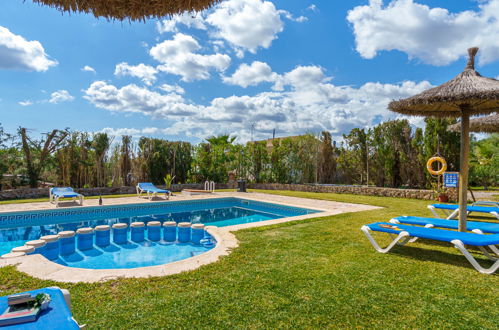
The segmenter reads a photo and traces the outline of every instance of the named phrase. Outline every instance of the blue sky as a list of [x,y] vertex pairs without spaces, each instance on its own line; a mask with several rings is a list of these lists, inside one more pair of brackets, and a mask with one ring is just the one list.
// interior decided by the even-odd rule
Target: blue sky
[[[205,12],[177,17],[171,20],[151,19],[144,23],[110,22],[84,14],[63,14],[53,9],[25,1],[5,1],[0,12],[0,124],[9,132],[22,125],[41,133],[58,127],[90,132],[104,131],[114,134],[144,135],[197,142],[212,134],[231,133],[244,141],[250,138],[252,125],[255,138],[269,138],[275,128],[279,137],[327,130],[337,137],[355,127],[369,127],[382,121],[401,117],[385,109],[390,100],[409,96],[453,78],[464,68],[466,47],[481,46],[478,69],[484,76],[499,77],[499,0],[483,1],[381,1],[227,0]],[[409,118],[414,125],[422,125],[422,118]]]

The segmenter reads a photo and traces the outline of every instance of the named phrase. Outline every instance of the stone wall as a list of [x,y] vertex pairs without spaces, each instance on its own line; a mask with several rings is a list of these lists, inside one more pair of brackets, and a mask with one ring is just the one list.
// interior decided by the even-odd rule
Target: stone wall
[[[329,186],[313,185],[291,184],[259,183],[250,183],[246,186],[250,189],[279,190],[285,190],[311,192],[334,193],[363,195],[376,196],[391,197],[408,198],[428,200],[435,200],[436,196],[434,190],[404,189],[375,187],[353,186]],[[447,193],[449,196],[450,201],[457,201],[457,189],[448,189]]]
[[[22,199],[39,198],[49,197],[49,188],[23,188],[21,189],[16,189],[0,191],[0,200]],[[136,187],[101,187],[99,188],[76,188],[75,191],[85,196],[113,195],[120,194],[132,194],[136,193]],[[173,184],[170,190],[174,192],[179,192],[183,189],[204,189],[204,184]],[[226,189],[228,184],[220,184],[216,183],[216,189]],[[156,187],[164,188],[164,186],[159,185]]]

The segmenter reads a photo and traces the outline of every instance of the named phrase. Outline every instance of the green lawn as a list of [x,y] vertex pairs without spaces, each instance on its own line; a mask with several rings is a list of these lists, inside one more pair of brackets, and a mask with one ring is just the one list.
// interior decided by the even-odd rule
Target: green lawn
[[496,329],[499,322],[498,304],[499,290],[499,277],[495,275],[483,275],[471,268],[465,259],[452,247],[421,240],[408,246],[395,248],[392,253],[382,254],[375,252],[359,229],[363,224],[405,214],[429,216],[425,201],[349,195],[272,191],[285,195],[378,205],[384,209],[307,220],[245,230],[236,233],[241,246],[220,261],[183,274],[160,278],[116,280],[100,284],[68,284],[37,280],[16,271],[11,267],[0,269],[0,288],[2,295],[52,285],[68,288],[72,295],[74,316],[81,323],[87,323],[91,328],[120,329],[200,328],[213,329],[238,328],[383,328],[485,328]]

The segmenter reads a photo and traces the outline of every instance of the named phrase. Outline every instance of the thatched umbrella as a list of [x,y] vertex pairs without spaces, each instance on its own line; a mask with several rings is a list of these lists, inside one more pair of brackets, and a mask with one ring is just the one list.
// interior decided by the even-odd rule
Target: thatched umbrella
[[483,77],[474,69],[474,58],[479,48],[468,48],[469,59],[465,70],[453,79],[437,87],[428,90],[409,98],[391,102],[388,106],[390,110],[400,113],[418,116],[461,117],[461,139],[459,193],[459,231],[466,231],[467,207],[468,170],[469,142],[469,115],[484,114],[499,111],[499,80]]
[[[480,118],[475,118],[470,120],[470,131],[475,132],[490,133],[499,132],[499,114],[493,114],[493,115],[478,117]],[[449,130],[454,131],[460,131],[460,123],[459,123],[449,126]]]
[[222,0],[32,0],[34,2],[53,7],[60,11],[69,13],[76,12],[91,13],[96,17],[102,17],[109,19],[139,21],[154,17],[158,18],[186,12],[198,12],[208,8]]

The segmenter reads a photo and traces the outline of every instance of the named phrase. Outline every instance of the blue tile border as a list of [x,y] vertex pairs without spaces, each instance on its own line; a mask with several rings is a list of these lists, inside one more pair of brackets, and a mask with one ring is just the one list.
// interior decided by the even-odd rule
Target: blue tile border
[[80,207],[69,209],[46,210],[14,212],[0,213],[0,228],[11,228],[42,225],[63,223],[64,222],[75,222],[126,217],[143,216],[154,214],[156,212],[163,214],[168,213],[175,213],[202,210],[209,208],[219,208],[235,206],[247,207],[249,206],[258,211],[273,213],[286,217],[316,213],[320,211],[251,200],[232,197],[192,200],[133,204],[85,207]]

